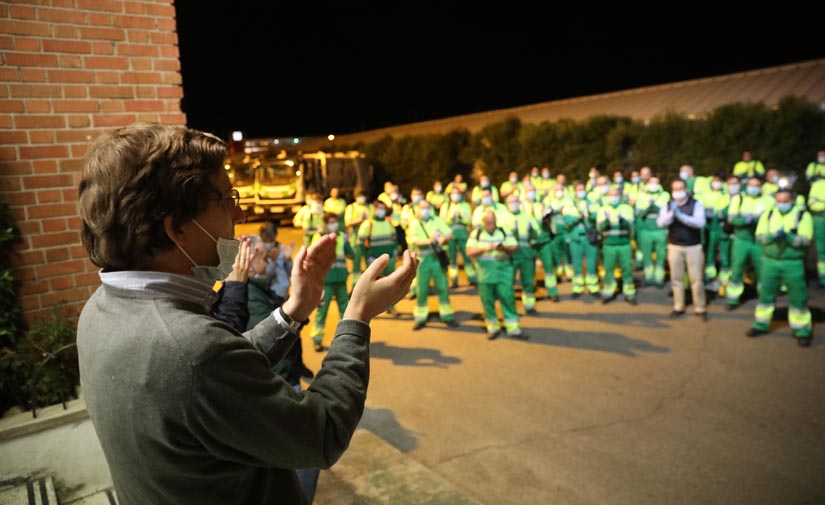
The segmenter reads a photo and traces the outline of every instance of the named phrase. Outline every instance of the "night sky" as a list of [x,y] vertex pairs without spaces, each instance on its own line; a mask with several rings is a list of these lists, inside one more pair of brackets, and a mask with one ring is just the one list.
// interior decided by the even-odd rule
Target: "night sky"
[[763,10],[719,2],[678,7],[663,2],[646,10],[620,5],[607,8],[583,1],[561,9],[549,2],[472,4],[449,2],[385,2],[372,6],[365,2],[271,2],[182,0],[176,5],[184,94],[182,105],[190,126],[227,138],[232,130],[242,130],[246,137],[274,137],[342,134],[413,122],[767,67],[825,57],[823,16],[812,8],[787,2]]

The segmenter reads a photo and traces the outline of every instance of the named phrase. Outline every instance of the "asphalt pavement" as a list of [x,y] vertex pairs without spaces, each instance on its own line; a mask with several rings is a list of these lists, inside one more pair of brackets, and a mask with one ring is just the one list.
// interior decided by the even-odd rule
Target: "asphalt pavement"
[[[588,295],[571,300],[569,283],[560,284],[561,301],[539,300],[537,316],[525,316],[521,303],[517,305],[530,340],[486,340],[477,290],[462,277],[460,286],[449,293],[460,326],[452,329],[437,321],[437,298],[430,297],[431,320],[423,330],[412,332],[413,299],[399,302],[397,315],[384,314],[372,321],[371,374],[366,410],[360,426],[404,456],[471,500],[483,504],[628,504],[825,504],[825,291],[809,289],[814,322],[814,342],[810,348],[798,348],[787,324],[787,296],[779,297],[770,334],[753,339],[745,336],[753,321],[754,299],[729,312],[721,299],[710,300],[708,322],[702,322],[690,312],[675,320],[669,317],[672,308],[667,289],[639,288],[637,307],[625,303],[621,296],[607,305]],[[335,466],[322,472],[316,503],[336,503],[330,490],[339,480]],[[319,370],[325,353],[314,352],[307,331],[303,336],[304,360],[311,370]],[[380,497],[358,498],[355,490],[346,503],[393,503]],[[358,436],[340,462],[342,468],[350,452],[367,459]],[[284,227],[279,240],[300,242],[300,232]],[[338,312],[331,310],[327,323],[327,342],[333,335]],[[238,226],[238,234],[257,230],[258,222]],[[422,497],[418,503],[459,503],[464,501],[440,501]],[[413,492],[406,503],[417,503]]]

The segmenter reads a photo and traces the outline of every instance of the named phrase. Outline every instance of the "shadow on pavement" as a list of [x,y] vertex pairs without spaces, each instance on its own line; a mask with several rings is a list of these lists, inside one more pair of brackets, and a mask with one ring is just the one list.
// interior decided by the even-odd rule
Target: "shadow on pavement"
[[393,412],[387,409],[374,409],[366,408],[359,424],[359,428],[366,429],[382,439],[400,451],[406,453],[418,448],[418,438],[408,430],[402,427]]
[[526,344],[538,344],[584,350],[607,352],[630,357],[634,357],[641,353],[670,353],[670,348],[654,345],[647,341],[628,337],[622,334],[613,332],[571,331],[557,329],[541,328],[522,326],[530,337]]
[[427,366],[441,368],[446,368],[450,365],[462,364],[462,360],[458,357],[442,355],[441,351],[437,349],[419,347],[415,348],[399,347],[388,345],[384,342],[377,341],[373,341],[370,346],[370,359],[390,359],[394,365],[405,366]]

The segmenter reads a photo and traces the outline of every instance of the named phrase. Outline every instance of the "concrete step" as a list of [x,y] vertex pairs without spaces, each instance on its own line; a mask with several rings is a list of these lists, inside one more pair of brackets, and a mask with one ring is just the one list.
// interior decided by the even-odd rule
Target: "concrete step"
[[358,429],[354,435],[349,447],[339,461],[329,469],[320,473],[314,505],[372,505],[381,504],[404,505],[436,504],[441,505],[480,505],[477,501],[466,496],[447,481],[366,429]]
[[22,477],[20,478],[0,482],[0,505],[59,505],[55,491],[53,482],[50,477]]

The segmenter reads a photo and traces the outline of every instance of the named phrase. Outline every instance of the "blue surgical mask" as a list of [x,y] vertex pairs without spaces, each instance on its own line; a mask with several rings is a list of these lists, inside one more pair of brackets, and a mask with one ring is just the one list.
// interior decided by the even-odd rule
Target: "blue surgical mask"
[[641,180],[641,178],[637,176],[635,178],[634,176],[631,180],[633,184],[638,184]]
[[528,191],[527,194],[527,198],[531,201],[535,201],[536,197],[536,192],[534,191]]
[[687,181],[689,178],[689,174],[686,172],[680,172],[679,174],[679,178],[684,181]]
[[728,187],[728,193],[732,195],[734,195],[739,194],[741,187],[739,184],[729,184]]
[[761,192],[761,187],[747,186],[746,191],[748,195],[752,196],[756,196],[760,194]]
[[386,210],[384,209],[376,209],[375,212],[375,217],[380,219],[385,217],[386,213]]
[[778,203],[777,202],[776,207],[782,214],[786,213],[792,209],[793,205],[793,203]]
[[426,209],[421,209],[420,211],[420,215],[421,219],[428,220],[431,214],[431,210],[428,208]]
[[577,198],[581,199],[585,199],[587,193],[585,192],[587,191],[578,191],[577,194]]
[[614,179],[614,181],[616,184],[620,184],[624,182],[624,181],[623,177],[618,177]]
[[520,204],[517,202],[512,202],[514,203],[510,203],[509,206],[510,211],[514,213],[518,213],[520,208]]
[[484,188],[488,188],[490,185],[489,181],[485,180],[482,180],[481,183],[481,187]]
[[483,197],[482,200],[482,204],[487,206],[492,205],[493,202],[491,197]]
[[421,197],[423,196],[416,194],[418,195],[413,195],[411,199],[412,199],[412,203],[416,204],[421,202],[423,198]]
[[551,174],[548,172],[543,172],[542,174],[542,178],[545,179],[549,179]]
[[613,196],[609,198],[609,201],[612,206],[616,206],[620,203],[621,199],[619,196]]

